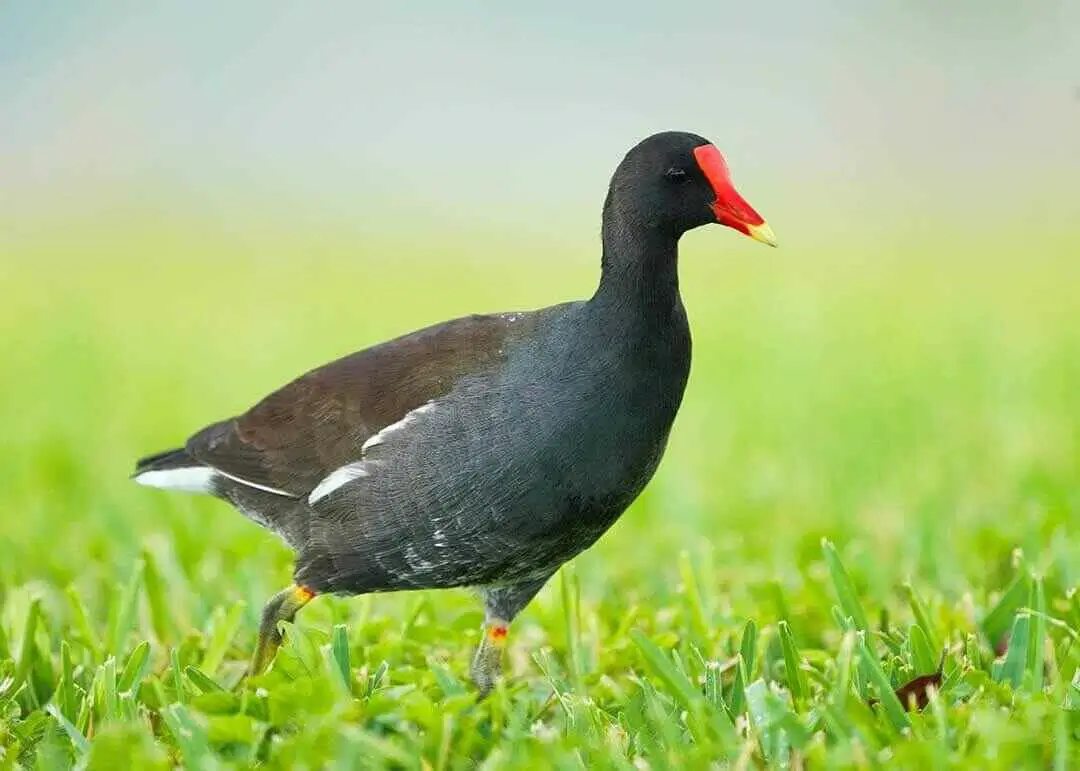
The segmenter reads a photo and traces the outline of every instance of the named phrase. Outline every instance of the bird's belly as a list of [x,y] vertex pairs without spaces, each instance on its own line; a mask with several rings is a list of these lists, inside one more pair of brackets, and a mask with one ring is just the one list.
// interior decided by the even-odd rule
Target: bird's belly
[[[379,447],[395,453],[376,457],[373,473],[339,489],[334,512],[318,516],[305,561],[320,563],[304,575],[320,575],[326,590],[358,592],[392,589],[516,583],[544,577],[587,548],[603,535],[644,488],[660,461],[671,421],[641,410],[603,411],[590,404],[569,405],[564,402],[558,416],[528,414],[530,410],[494,408],[481,415],[465,410],[432,411],[424,417],[441,421],[431,431],[407,444]],[[483,426],[484,442],[476,441],[477,426]]]

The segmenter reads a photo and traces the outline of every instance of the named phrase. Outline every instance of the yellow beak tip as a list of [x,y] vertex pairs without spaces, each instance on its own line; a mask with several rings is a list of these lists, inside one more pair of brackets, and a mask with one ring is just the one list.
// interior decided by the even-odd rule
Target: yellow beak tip
[[767,223],[764,222],[759,225],[751,225],[747,227],[750,237],[757,241],[773,247],[777,247],[777,241],[774,233]]

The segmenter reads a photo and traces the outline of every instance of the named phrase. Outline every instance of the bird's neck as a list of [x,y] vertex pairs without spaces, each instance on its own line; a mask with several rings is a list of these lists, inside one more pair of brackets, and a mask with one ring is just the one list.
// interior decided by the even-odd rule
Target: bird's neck
[[592,301],[594,305],[612,313],[648,322],[664,322],[681,307],[678,280],[678,236],[662,231],[653,224],[642,222],[620,211],[609,199],[604,211],[602,230],[603,255],[601,280]]

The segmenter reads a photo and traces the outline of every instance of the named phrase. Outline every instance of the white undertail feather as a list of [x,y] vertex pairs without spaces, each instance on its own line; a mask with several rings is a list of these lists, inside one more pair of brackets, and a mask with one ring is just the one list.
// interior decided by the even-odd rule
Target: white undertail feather
[[197,466],[158,470],[149,470],[136,475],[133,480],[143,485],[165,489],[208,494],[213,494],[214,480],[227,479],[251,488],[286,497],[295,498],[296,496],[282,490],[252,482],[207,466]]
[[146,471],[136,475],[134,479],[137,483],[151,487],[197,493],[211,493],[213,488],[213,480],[217,474],[213,469],[206,467],[185,467],[171,469]]

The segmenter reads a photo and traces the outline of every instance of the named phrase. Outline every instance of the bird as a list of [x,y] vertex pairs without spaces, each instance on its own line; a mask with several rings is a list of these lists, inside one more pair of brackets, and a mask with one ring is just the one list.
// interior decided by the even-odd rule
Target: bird
[[294,582],[265,603],[248,673],[265,672],[282,642],[282,626],[316,596],[468,587],[480,594],[485,618],[469,674],[482,699],[500,679],[509,626],[561,566],[595,544],[651,481],[663,455],[689,379],[692,336],[678,281],[678,243],[684,232],[715,223],[775,247],[772,229],[735,189],[725,158],[715,144],[694,133],[666,131],[643,138],[626,153],[612,175],[602,211],[600,281],[591,297],[532,310],[472,314],[418,329],[314,368],[261,399],[245,412],[198,430],[181,447],[139,459],[132,478],[145,486],[213,495],[282,538],[295,551]]

